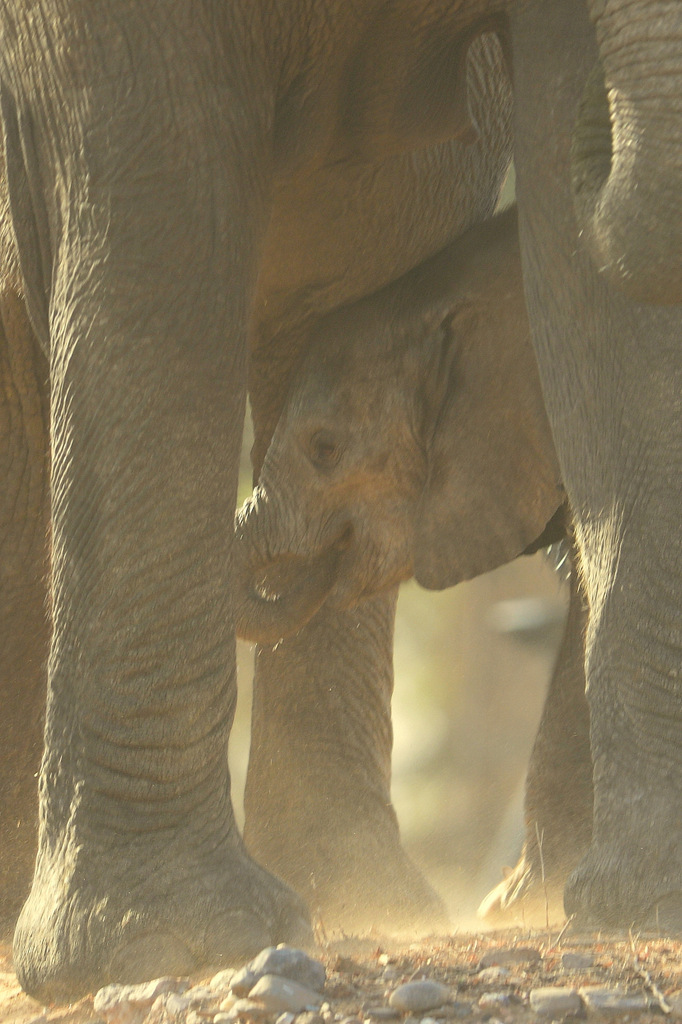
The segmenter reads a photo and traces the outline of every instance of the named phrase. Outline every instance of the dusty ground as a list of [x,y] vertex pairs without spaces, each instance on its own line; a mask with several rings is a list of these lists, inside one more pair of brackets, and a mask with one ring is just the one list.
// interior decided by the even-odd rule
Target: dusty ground
[[[584,1008],[577,1016],[598,1021],[654,1023],[666,1014],[673,1020],[681,1013],[669,998],[682,987],[682,943],[665,938],[623,934],[616,936],[575,936],[517,930],[482,934],[462,934],[409,945],[394,946],[381,941],[365,941],[360,945],[344,942],[316,952],[327,966],[326,1001],[319,1014],[306,1013],[297,1018],[303,1024],[327,1024],[334,1021],[383,1022],[390,1020],[412,1024],[424,1017],[448,1024],[455,1020],[502,1024],[532,1024],[540,1019],[529,1005],[529,991],[543,986],[579,988],[586,985],[608,986],[648,996],[652,1009],[641,1011],[616,1010],[603,1015]],[[90,998],[68,1007],[43,1007],[22,993],[13,972],[9,947],[0,946],[0,1023],[5,1024],[89,1024],[99,1021]],[[402,982],[425,977],[448,984],[452,994],[448,1004],[427,1014],[392,1014],[387,1007],[387,994]],[[590,967],[577,969],[566,965],[565,953],[578,953],[593,957]],[[502,968],[480,969],[500,959]],[[184,1014],[176,1023],[184,1024]]]

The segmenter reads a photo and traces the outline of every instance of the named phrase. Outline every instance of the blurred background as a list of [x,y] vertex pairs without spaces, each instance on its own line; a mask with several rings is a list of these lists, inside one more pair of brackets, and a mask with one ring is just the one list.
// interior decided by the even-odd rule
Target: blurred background
[[[427,592],[413,582],[403,586],[399,597],[394,655],[395,685],[393,704],[394,750],[392,791],[406,849],[447,902],[454,925],[470,927],[480,900],[501,879],[503,866],[516,864],[523,833],[522,807],[525,773],[567,610],[567,587],[544,553],[540,553],[443,592]],[[253,648],[238,642],[239,701],[230,747],[233,794],[238,820],[243,823],[243,791],[248,753]],[[243,451],[240,502],[251,492],[248,428]]]

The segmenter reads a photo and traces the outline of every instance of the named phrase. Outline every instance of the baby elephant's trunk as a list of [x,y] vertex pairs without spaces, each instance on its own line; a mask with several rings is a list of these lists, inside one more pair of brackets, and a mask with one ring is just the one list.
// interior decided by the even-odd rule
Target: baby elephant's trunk
[[336,544],[313,556],[304,556],[289,552],[273,551],[271,540],[273,524],[269,520],[268,504],[257,490],[238,512],[235,521],[234,565],[235,623],[238,636],[249,641],[271,646],[303,627],[322,605],[335,583],[342,546]]

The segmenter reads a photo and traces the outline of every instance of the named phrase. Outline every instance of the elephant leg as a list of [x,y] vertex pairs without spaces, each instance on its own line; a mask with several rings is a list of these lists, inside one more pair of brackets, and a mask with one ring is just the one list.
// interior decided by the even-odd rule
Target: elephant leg
[[594,33],[580,0],[544,0],[520,6],[511,23],[514,58],[517,187],[527,300],[542,383],[564,481],[574,513],[581,574],[588,603],[585,662],[593,763],[594,809],[591,845],[567,883],[564,907],[584,924],[626,927],[659,923],[663,927],[682,928],[682,633],[679,620],[682,589],[682,545],[679,538],[679,510],[682,504],[682,420],[680,416],[682,311],[677,307],[649,307],[628,302],[600,278],[586,253],[576,223],[569,178],[571,139],[583,90],[596,60]]
[[[241,962],[269,943],[310,939],[303,901],[249,858],[233,820],[226,749],[235,703],[235,644],[230,583],[234,509],[246,387],[246,333],[267,207],[267,126],[250,100],[256,91],[243,66],[237,10],[190,3],[164,8],[163,46],[146,6],[127,8],[127,17],[94,24],[73,4],[48,26],[40,25],[42,8],[15,10],[17,46],[50,36],[59,59],[30,59],[18,95],[4,93],[11,202],[35,221],[16,219],[22,267],[40,259],[52,291],[34,308],[50,312],[42,328],[51,346],[52,643],[49,657],[44,759],[40,779],[40,828],[33,885],[15,932],[14,961],[26,991],[46,1001],[69,999],[113,980],[134,980]],[[48,237],[40,232],[56,207]],[[31,248],[37,234],[42,242],[40,255]]]
[[34,337],[23,302],[12,287],[6,287],[0,299],[0,527],[0,837],[0,928],[4,931],[13,928],[22,903],[28,893],[36,854],[38,813],[36,777],[39,769],[42,747],[50,621],[47,598],[49,507],[48,403],[47,362]]
[[393,684],[392,648],[396,596],[394,592],[367,600],[354,609],[339,613],[324,607],[300,633],[273,648],[259,647],[256,654],[251,749],[245,798],[245,839],[252,854],[301,893],[325,929],[354,933],[372,928],[388,933],[413,928],[434,931],[446,924],[443,906],[402,849],[397,821],[390,797],[392,731],[390,709]]
[[584,644],[586,609],[575,566],[570,574],[570,603],[563,636],[529,763],[525,800],[525,839],[520,859],[514,869],[484,900],[479,911],[480,915],[491,920],[523,916],[524,921],[544,924],[548,912],[553,919],[563,914],[563,890],[567,879],[589,846],[592,827],[593,795],[588,706],[585,695]]

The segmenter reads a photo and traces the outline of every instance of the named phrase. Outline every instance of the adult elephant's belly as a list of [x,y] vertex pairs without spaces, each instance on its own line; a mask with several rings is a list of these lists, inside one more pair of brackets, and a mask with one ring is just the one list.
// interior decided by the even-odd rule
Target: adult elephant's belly
[[302,167],[294,176],[277,184],[261,269],[256,310],[258,335],[271,337],[283,328],[376,290],[433,254],[476,221],[491,214],[511,156],[510,117],[511,99],[497,44],[480,50],[479,66],[485,62],[485,74],[470,66],[468,77],[469,106],[478,134],[472,143],[451,141],[373,162],[333,161]]

